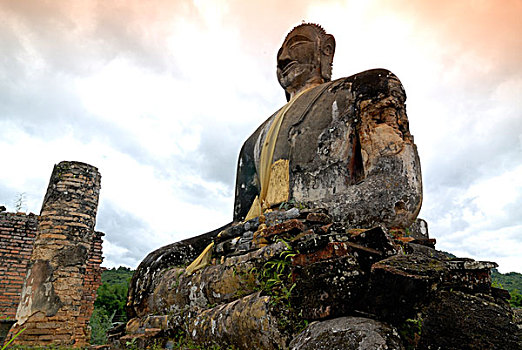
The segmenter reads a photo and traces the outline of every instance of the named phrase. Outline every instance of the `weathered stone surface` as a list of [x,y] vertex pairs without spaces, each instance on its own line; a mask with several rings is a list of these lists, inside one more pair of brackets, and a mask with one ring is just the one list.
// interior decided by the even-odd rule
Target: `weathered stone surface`
[[[399,80],[391,73],[385,70],[373,70],[332,82],[325,90],[319,86],[304,94],[287,113],[279,133],[274,159],[290,159],[290,197],[310,207],[326,206],[335,220],[345,222],[352,227],[370,227],[380,223],[390,227],[409,227],[418,213],[422,199],[420,167],[416,149],[408,129],[408,123],[404,107],[405,95]],[[260,191],[254,164],[261,141],[271,120],[270,118],[246,141],[241,152],[236,185],[235,221],[244,218],[254,198]]]
[[409,227],[409,233],[413,238],[420,239],[429,239],[428,223],[424,220],[419,218],[417,218],[413,224]]
[[[53,283],[53,269],[48,260],[35,260],[31,268],[27,273],[25,280],[25,286],[34,286],[35,288],[29,288],[28,290],[24,290],[23,298],[28,298],[30,301],[30,312],[34,312],[36,310],[43,312],[46,316],[54,316],[59,309],[63,306],[63,302],[58,296]],[[20,321],[22,324],[26,321],[24,317],[31,316],[23,313],[24,309],[19,308],[19,313]]]
[[442,349],[455,350],[459,349],[508,350],[522,349],[522,339],[520,339],[520,332],[513,319],[513,314],[506,302],[494,299],[486,295],[471,295],[466,293],[454,291],[443,291],[438,294],[423,308],[419,317],[420,323],[420,337],[416,345],[418,349]]
[[397,332],[393,327],[375,320],[359,317],[341,317],[330,320],[312,323],[301,333],[290,342],[290,350],[366,350],[370,349],[379,350],[402,350],[404,347]]
[[400,319],[406,315],[411,313],[416,304],[423,301],[430,296],[430,292],[433,286],[442,281],[442,275],[446,267],[442,261],[430,258],[420,254],[412,254],[408,255],[396,255],[376,263],[371,267],[370,289],[367,297],[375,302],[371,303],[372,311],[387,319]]
[[19,303],[25,276],[29,262],[32,253],[34,240],[38,229],[38,216],[33,214],[23,215],[19,215],[16,213],[11,213],[0,211],[0,314],[0,318],[8,317],[11,319],[15,319],[17,307]]
[[[160,337],[180,329],[198,344],[234,345],[240,349],[249,349],[244,341],[258,331],[248,327],[258,327],[253,313],[270,318],[271,322],[263,327],[265,334],[270,334],[278,345],[263,340],[255,344],[259,349],[288,348],[290,341],[303,320],[323,320],[334,317],[365,315],[373,315],[375,321],[382,320],[401,331],[403,340],[409,345],[422,344],[428,349],[438,344],[428,332],[422,339],[422,319],[443,317],[433,310],[432,300],[442,300],[448,291],[473,298],[489,300],[492,309],[505,310],[504,314],[492,320],[487,313],[475,316],[486,324],[498,319],[506,321],[507,303],[500,298],[503,294],[491,288],[489,272],[497,264],[466,259],[449,259],[446,254],[429,247],[401,240],[395,231],[393,238],[383,226],[370,229],[346,229],[340,222],[333,222],[325,232],[320,223],[307,221],[308,214],[284,221],[286,211],[281,211],[268,227],[264,222],[257,231],[284,232],[290,242],[279,241],[243,254],[236,249],[228,253],[218,252],[213,264],[190,275],[185,275],[183,268],[171,268],[158,272],[152,293],[148,295],[138,316],[127,325],[127,333]],[[252,226],[241,224],[233,232],[241,238],[253,239]],[[274,278],[276,271],[281,281],[274,285],[274,290],[263,289],[267,278]],[[477,335],[469,332],[470,340]],[[272,305],[264,305],[270,298]]]
[[329,224],[332,222],[332,218],[328,215],[323,213],[309,213],[306,218],[307,221],[311,222],[315,222],[325,224]]
[[[387,230],[380,226],[365,230],[349,230],[348,232],[350,235],[348,239],[353,242],[364,246],[370,248],[374,249],[381,252],[383,257],[397,254],[398,250],[398,246],[394,243]],[[335,236],[340,239],[339,235]]]
[[92,311],[97,289],[101,283],[101,238],[104,234],[94,231],[101,177],[96,168],[87,164],[76,162],[62,162],[55,165],[43,203],[33,248],[16,315],[17,322],[12,332],[25,329],[13,342],[19,345],[64,345],[85,346],[90,340],[90,331],[88,324]]
[[287,248],[282,242],[278,242],[245,255],[229,257],[222,263],[210,266],[191,275],[184,274],[184,268],[174,268],[163,271],[158,276],[159,283],[155,286],[153,293],[147,296],[146,307],[139,310],[138,317],[143,317],[151,313],[156,314],[173,314],[191,311],[204,310],[210,305],[228,303],[242,296],[250,294],[259,288],[259,284],[252,272],[253,269],[261,269],[264,263],[270,259],[277,256]]
[[196,258],[207,245],[211,243],[218,233],[230,226],[230,223],[220,228],[196,237],[188,239],[165,246],[150,253],[140,264],[133,275],[130,284],[126,311],[130,319],[147,312],[148,308],[146,301],[149,295],[153,294],[153,291],[159,281],[155,279],[163,270],[178,266],[182,266],[186,265]]
[[[351,227],[371,227],[380,224],[389,228],[396,227],[407,228],[413,223],[419,211],[422,200],[422,186],[419,160],[413,138],[410,133],[405,108],[406,95],[400,82],[395,75],[384,69],[371,70],[331,82],[331,66],[335,49],[335,39],[315,25],[303,24],[290,32],[278,53],[278,79],[290,101],[281,122],[278,111],[264,122],[245,142],[240,153],[237,170],[234,221],[241,221],[245,218],[256,198],[270,192],[269,179],[262,178],[266,173],[262,155],[270,143],[273,151],[269,164],[276,164],[281,161],[289,162],[288,176],[289,182],[281,191],[288,191],[288,201],[302,204],[306,207],[325,207],[336,221],[342,222]],[[271,129],[277,123],[278,130],[272,145]],[[296,42],[301,47],[295,51]]]
[[[260,329],[270,337],[256,338],[255,348],[264,349],[287,348],[303,320],[323,320],[334,317],[366,315],[374,320],[362,323],[369,328],[362,332],[355,326],[337,334],[363,343],[373,341],[400,349],[402,345],[393,345],[394,337],[373,326],[377,320],[386,321],[390,329],[399,329],[404,343],[422,349],[436,348],[440,345],[467,348],[445,336],[435,335],[449,330],[435,327],[438,322],[449,324],[454,321],[442,319],[456,316],[450,313],[452,302],[460,302],[462,314],[474,313],[474,320],[455,323],[467,327],[464,344],[474,344],[482,328],[478,327],[479,332],[472,331],[474,322],[482,322],[485,326],[494,321],[499,332],[519,330],[510,320],[510,310],[505,300],[498,297],[504,294],[490,288],[491,282],[489,271],[495,264],[464,259],[450,259],[443,253],[425,246],[393,239],[385,228],[379,227],[367,230],[348,230],[343,234],[339,232],[340,224],[333,221],[334,232],[325,233],[318,227],[307,229],[312,224],[303,218],[302,232],[294,232],[289,245],[281,241],[242,255],[225,256],[191,275],[184,275],[182,268],[173,268],[162,271],[158,276],[159,281],[149,299],[147,312],[127,324],[127,333],[155,337],[182,331],[197,344],[233,345],[240,349],[251,349],[253,345],[245,340],[257,336]],[[291,262],[280,270],[281,285],[275,285],[274,290],[263,290],[265,271],[286,261],[282,253],[291,254]],[[520,336],[515,335],[502,344],[513,349]],[[302,245],[303,240],[307,242],[306,251],[299,253],[291,249]],[[489,302],[484,312],[472,308]],[[284,285],[289,294],[285,297],[278,288]],[[431,331],[422,331],[428,326]],[[261,319],[265,324],[259,325]]]
[[[281,204],[282,208],[293,203],[296,207],[282,213],[276,210],[242,223],[261,188],[259,173],[261,152],[275,115],[262,124],[245,143],[239,156],[236,187],[234,223],[195,238],[164,247],[150,254],[140,265],[131,282],[128,303],[128,315],[133,317],[147,313],[146,299],[158,284],[156,280],[163,270],[176,266],[181,266],[192,260],[211,242],[215,240],[218,261],[222,256],[242,254],[264,246],[283,235],[292,235],[297,231],[305,231],[298,219],[305,208],[326,208],[327,214],[320,211],[307,212],[309,223],[322,226],[320,230],[327,234],[331,228],[327,224],[333,219],[347,227],[374,227],[377,223],[389,227],[408,227],[415,219],[422,201],[422,189],[418,156],[409,128],[404,104],[406,97],[400,81],[389,71],[378,69],[365,72],[331,82],[331,66],[335,45],[334,38],[314,25],[302,25],[291,32],[283,44],[278,60],[278,78],[289,98],[300,91],[304,92],[285,113],[275,138],[274,151],[268,162],[275,165],[281,159],[290,165],[288,181],[280,190],[289,193],[288,202]],[[301,57],[290,49],[290,40],[304,40],[302,49],[309,54]],[[296,73],[293,63],[306,66],[306,77]],[[311,226],[314,235],[321,236],[321,232]],[[310,57],[318,58],[306,63],[300,61]],[[312,42],[322,43],[323,48],[308,44]],[[319,67],[307,70],[319,62]],[[271,206],[280,203],[262,203]]]
[[278,322],[280,315],[274,314],[270,303],[270,297],[261,295],[257,293],[242,298],[230,303],[206,310],[193,319],[189,321],[188,328],[188,335],[199,344],[213,345],[214,344],[224,344],[236,346],[240,349],[255,349],[264,350],[281,349],[286,347],[287,339],[279,330]]
[[292,279],[295,283],[295,292],[291,300],[294,306],[305,319],[322,319],[345,314],[355,309],[364,285],[365,273],[358,262],[357,254],[354,254],[350,246],[343,242],[331,242],[326,247],[313,253],[296,255],[293,260]]
[[369,311],[387,320],[399,320],[404,319],[413,313],[419,307],[431,299],[435,293],[444,289],[459,290],[471,293],[491,293],[491,284],[490,269],[497,265],[487,262],[479,262],[468,259],[454,260],[433,249],[415,244],[407,244],[404,248],[404,254],[395,255],[380,261],[372,265],[368,292],[365,297],[373,302],[368,302]]

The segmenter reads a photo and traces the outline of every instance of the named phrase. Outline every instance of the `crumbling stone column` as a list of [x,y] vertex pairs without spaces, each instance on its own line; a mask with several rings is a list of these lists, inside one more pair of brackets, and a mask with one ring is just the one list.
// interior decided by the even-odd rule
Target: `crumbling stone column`
[[[92,284],[85,280],[86,270],[93,271],[89,264],[92,259],[94,241],[100,241],[101,237],[94,230],[100,187],[101,176],[96,168],[87,164],[76,162],[62,162],[54,167],[39,219],[38,230],[16,317],[18,321],[16,328],[27,328],[16,340],[16,344],[27,345],[45,345],[49,344],[83,346],[88,343],[90,334],[87,323],[90,316],[85,314],[86,309],[82,304],[85,299],[85,283]],[[101,261],[100,257],[95,257],[99,260],[98,265]],[[87,309],[92,314],[92,308]]]

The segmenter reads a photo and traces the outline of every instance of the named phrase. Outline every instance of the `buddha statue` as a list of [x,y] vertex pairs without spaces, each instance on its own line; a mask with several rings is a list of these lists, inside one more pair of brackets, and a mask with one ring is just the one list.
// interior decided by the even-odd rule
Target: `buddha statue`
[[316,24],[302,24],[293,29],[287,36],[277,55],[277,76],[289,103],[263,123],[245,142],[240,153],[237,172],[234,214],[234,222],[248,219],[279,203],[292,200],[311,207],[325,207],[334,218],[350,227],[368,227],[379,224],[389,227],[408,227],[415,219],[420,209],[422,200],[422,185],[419,159],[409,128],[404,104],[406,95],[398,78],[387,70],[375,69],[331,82],[332,65],[335,48],[335,39]]
[[127,308],[129,318],[142,317],[151,311],[147,300],[154,289],[156,273],[169,267],[185,265],[212,246],[212,242],[221,231],[229,226],[255,218],[286,203],[296,203],[307,208],[324,208],[335,221],[341,223],[347,228],[369,228],[377,225],[389,228],[408,228],[416,218],[422,204],[422,184],[419,158],[409,127],[405,107],[406,94],[396,75],[384,69],[373,69],[352,76],[331,81],[332,65],[335,48],[335,38],[318,25],[306,23],[295,27],[287,36],[277,54],[277,77],[284,90],[288,103],[266,120],[245,142],[240,152],[237,169],[233,222],[208,233],[163,247],[149,254],[139,266],[131,282]]

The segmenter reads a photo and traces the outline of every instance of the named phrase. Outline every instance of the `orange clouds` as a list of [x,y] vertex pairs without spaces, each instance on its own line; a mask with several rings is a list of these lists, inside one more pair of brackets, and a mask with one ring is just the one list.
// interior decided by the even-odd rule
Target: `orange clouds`
[[469,0],[457,1],[451,0],[429,1],[404,1],[399,1],[389,2],[381,1],[374,11],[394,11],[415,21],[415,27],[419,34],[434,39],[442,51],[448,53],[446,58],[450,63],[453,55],[467,55],[471,57],[479,57],[483,64],[489,64],[493,74],[504,75],[522,71],[522,51],[522,1],[518,0],[497,1],[493,0]]

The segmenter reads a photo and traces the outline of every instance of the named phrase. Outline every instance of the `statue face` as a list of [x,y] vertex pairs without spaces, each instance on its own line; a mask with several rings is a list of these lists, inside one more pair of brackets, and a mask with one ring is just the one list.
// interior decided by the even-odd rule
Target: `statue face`
[[320,62],[321,58],[320,51],[320,36],[312,26],[303,26],[295,29],[289,34],[279,51],[277,57],[277,76],[280,84],[286,91],[291,90],[296,91],[310,81],[316,79],[321,80],[321,75]]

